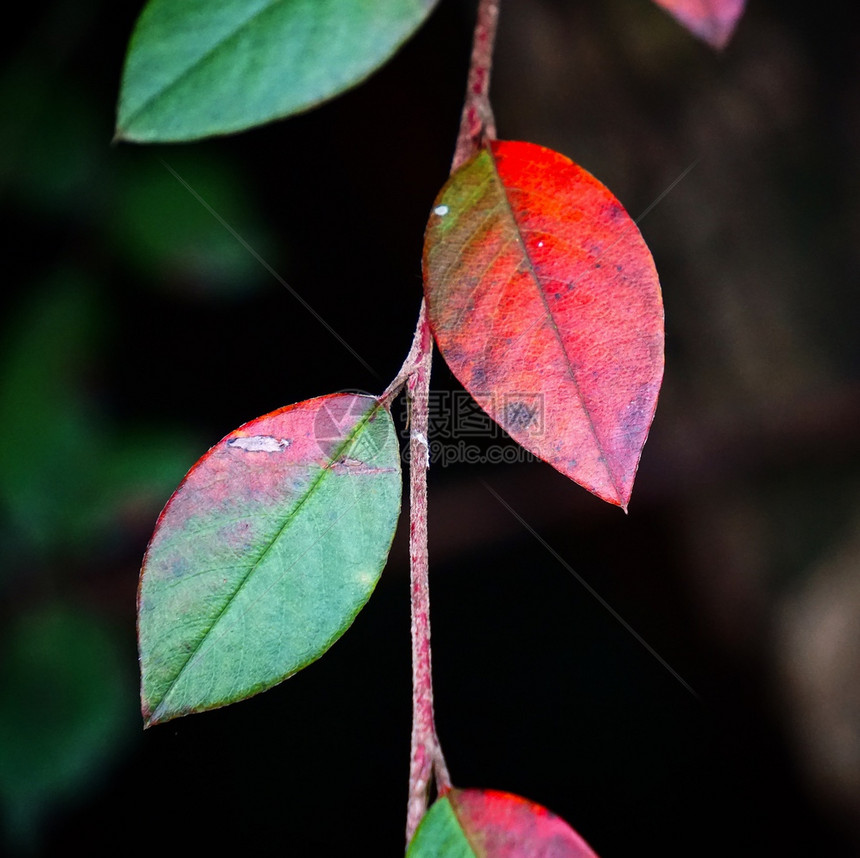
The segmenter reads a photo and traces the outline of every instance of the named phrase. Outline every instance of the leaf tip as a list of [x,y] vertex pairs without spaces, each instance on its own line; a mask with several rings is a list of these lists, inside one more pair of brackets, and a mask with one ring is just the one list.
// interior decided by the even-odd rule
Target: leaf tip
[[128,125],[121,125],[117,123],[114,134],[111,140],[111,145],[114,146],[120,143],[141,143],[148,142],[146,138],[129,130]]
[[717,52],[722,52],[731,40],[746,5],[746,0],[718,0],[712,4],[703,4],[696,0],[654,0],[657,4],[670,13],[682,26]]
[[169,720],[170,716],[164,717],[159,712],[159,707],[154,708],[150,704],[142,698],[141,703],[141,713],[143,720],[143,730],[145,731],[165,720]]
[[725,50],[732,39],[734,32],[734,26],[730,29],[712,36],[703,36],[702,38],[708,46],[716,52],[721,53]]

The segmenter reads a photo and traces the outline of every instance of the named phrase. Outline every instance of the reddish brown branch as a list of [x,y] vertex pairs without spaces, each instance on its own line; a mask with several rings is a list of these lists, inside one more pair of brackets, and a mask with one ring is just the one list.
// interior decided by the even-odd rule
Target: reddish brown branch
[[429,566],[427,542],[427,471],[429,467],[429,387],[432,361],[432,337],[426,317],[426,303],[422,301],[419,317],[409,354],[396,377],[379,399],[386,407],[405,386],[410,402],[409,430],[410,520],[410,574],[413,712],[406,835],[408,844],[427,808],[431,777],[434,773],[437,792],[442,794],[451,788],[451,782],[436,733],[433,704],[429,601]]
[[499,10],[499,0],[481,0],[478,11],[474,34],[468,81],[456,147],[451,170],[452,173],[480,149],[487,140],[495,139],[496,133],[495,123],[489,99],[490,77]]
[[[410,351],[399,373],[380,398],[385,407],[405,387],[410,400],[410,548],[413,680],[413,718],[406,834],[407,846],[427,808],[431,779],[434,775],[437,792],[442,795],[451,788],[450,778],[436,733],[433,704],[429,603],[429,569],[427,543],[427,471],[429,467],[429,400],[432,357],[432,337],[426,315],[426,303],[422,301],[418,322]],[[495,39],[499,0],[481,0],[479,5],[466,95],[452,168],[452,173],[490,139],[495,138],[495,126],[488,96],[493,47]]]
[[429,603],[429,571],[427,541],[427,472],[429,466],[429,387],[432,358],[432,339],[427,320],[423,302],[415,339],[419,344],[414,369],[407,383],[407,392],[411,400],[410,423],[410,576],[412,616],[413,700],[413,720],[410,769],[410,788],[407,813],[407,845],[426,810],[431,775],[435,773],[437,791],[444,792],[451,788],[450,780],[436,733],[433,704]]

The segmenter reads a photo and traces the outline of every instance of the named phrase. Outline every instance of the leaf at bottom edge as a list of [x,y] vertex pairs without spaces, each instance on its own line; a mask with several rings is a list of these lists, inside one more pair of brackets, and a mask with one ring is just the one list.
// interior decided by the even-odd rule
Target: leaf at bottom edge
[[510,793],[488,790],[467,790],[453,789],[437,800],[424,816],[407,851],[407,858],[537,858],[598,858],[589,846],[565,821],[542,806]]

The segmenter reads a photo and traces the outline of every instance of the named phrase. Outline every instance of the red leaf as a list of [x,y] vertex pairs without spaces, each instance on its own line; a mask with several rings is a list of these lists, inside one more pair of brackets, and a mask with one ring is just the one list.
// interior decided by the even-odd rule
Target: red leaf
[[565,821],[542,806],[512,794],[489,790],[465,790],[453,789],[436,802],[422,821],[407,854],[411,858],[428,858],[442,854],[473,855],[479,858],[596,858],[595,854],[587,844]]
[[477,847],[479,855],[489,858],[517,858],[540,855],[544,858],[595,858],[595,854],[566,822],[542,806],[515,795],[498,791],[454,790],[448,795],[456,814],[472,846]]
[[725,48],[745,8],[745,0],[654,0],[658,5],[664,8],[692,33],[717,49]]
[[580,167],[556,152],[528,143],[496,141],[461,167],[451,178],[438,197],[425,235],[424,276],[429,320],[441,352],[456,376],[477,401],[516,441],[604,500],[626,508],[656,404],[663,371],[663,309],[654,262],[635,224],[610,191]]

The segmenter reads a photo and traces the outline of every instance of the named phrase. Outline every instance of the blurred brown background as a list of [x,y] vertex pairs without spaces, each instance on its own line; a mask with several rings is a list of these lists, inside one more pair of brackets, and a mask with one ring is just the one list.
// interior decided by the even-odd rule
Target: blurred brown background
[[[846,5],[754,0],[726,52],[715,56],[648,0],[503,0],[493,97],[501,137],[534,141],[565,152],[603,180],[640,222],[661,274],[667,318],[667,377],[627,518],[540,464],[445,467],[431,472],[431,548],[438,725],[456,784],[512,790],[547,805],[570,821],[604,858],[656,851],[667,856],[754,854],[851,856],[860,853],[860,357],[857,338],[860,219],[858,31]],[[172,147],[110,146],[122,54],[140,4],[60,0],[22,9],[22,22],[1,34],[0,197],[4,269],[0,393],[0,851],[12,855],[180,853],[276,848],[290,855],[400,854],[409,738],[408,594],[405,543],[399,537],[378,590],[347,635],[316,665],[252,701],[142,732],[137,708],[134,597],[140,559],[160,507],[196,456],[238,424],[287,403],[348,387],[381,392],[407,352],[419,300],[423,223],[450,164],[465,79],[474,3],[444,0],[425,28],[370,82],[314,112],[236,137]],[[178,174],[363,357],[375,375],[355,360],[173,175]],[[571,575],[547,546],[590,584],[672,669],[667,669]],[[433,385],[447,391],[457,386],[438,358]],[[521,516],[545,544],[523,526],[486,486]]]

